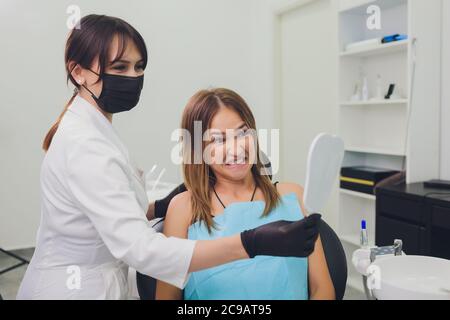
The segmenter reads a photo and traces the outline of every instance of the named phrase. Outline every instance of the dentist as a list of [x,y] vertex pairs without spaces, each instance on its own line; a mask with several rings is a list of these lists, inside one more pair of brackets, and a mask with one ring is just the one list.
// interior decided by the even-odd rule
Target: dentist
[[38,232],[36,249],[19,290],[17,299],[125,299],[127,295],[127,270],[129,265],[142,273],[181,288],[186,284],[189,273],[237,260],[250,258],[259,255],[307,257],[312,252],[317,238],[319,215],[312,215],[305,219],[295,222],[281,221],[269,224],[229,237],[206,241],[193,241],[164,236],[151,228],[146,217],[149,205],[142,178],[112,125],[113,114],[130,110],[137,105],[143,85],[144,73],[147,63],[147,51],[143,38],[133,27],[121,19],[100,15],[88,15],[80,20],[80,29],[73,29],[66,43],[65,60],[67,77],[76,88],[73,96],[56,122],[45,137],[43,147],[46,152],[41,169],[41,220]]

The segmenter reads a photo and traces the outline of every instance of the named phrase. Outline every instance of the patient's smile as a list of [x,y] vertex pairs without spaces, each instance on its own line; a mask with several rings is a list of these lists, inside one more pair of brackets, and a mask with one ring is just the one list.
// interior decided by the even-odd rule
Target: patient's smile
[[225,166],[227,169],[234,170],[246,169],[248,164],[247,163],[243,163],[239,164],[240,163],[235,163],[233,164],[225,164]]

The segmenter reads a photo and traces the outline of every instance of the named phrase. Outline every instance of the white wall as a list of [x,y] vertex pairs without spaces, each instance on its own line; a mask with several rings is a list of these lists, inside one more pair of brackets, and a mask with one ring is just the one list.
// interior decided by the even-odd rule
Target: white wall
[[[40,215],[39,190],[39,169],[44,154],[40,148],[43,137],[71,94],[71,90],[66,86],[63,62],[64,43],[68,32],[66,25],[66,6],[75,3],[80,6],[83,14],[102,13],[119,16],[133,24],[143,35],[149,47],[150,59],[141,105],[131,112],[115,118],[115,125],[138,163],[147,170],[156,164],[160,169],[167,168],[164,181],[177,182],[182,179],[178,168],[170,164],[170,134],[179,124],[181,111],[189,97],[198,89],[210,86],[225,86],[236,90],[248,100],[255,114],[259,128],[277,128],[277,112],[274,107],[274,89],[275,85],[273,39],[273,9],[299,1],[294,0],[176,0],[118,1],[99,0],[51,1],[1,0],[0,5],[0,23],[2,74],[0,81],[1,112],[0,125],[0,145],[2,153],[0,178],[3,183],[0,187],[0,247],[13,248],[33,246]],[[441,178],[450,179],[450,94],[444,89],[450,85],[450,34],[450,3],[444,2],[444,56],[442,131]]]
[[[281,140],[280,149],[281,181],[292,181],[304,186],[307,170],[307,157],[311,143],[318,134],[325,132],[336,134],[338,121],[337,94],[337,55],[338,49],[336,31],[337,22],[336,9],[332,1],[328,0],[313,1],[284,13],[280,16],[279,31],[279,84],[279,95],[280,133]],[[321,213],[329,224],[336,227],[338,188],[333,188],[334,194],[327,200]],[[329,39],[324,41],[318,39]]]
[[1,0],[0,5],[0,28],[2,72],[0,79],[1,112],[0,125],[0,144],[3,155],[0,170],[1,185],[0,190],[0,247],[13,248],[33,246],[40,215],[39,184],[39,169],[44,154],[40,147],[45,134],[62,109],[72,90],[66,87],[63,60],[64,45],[68,30],[66,26],[67,6],[74,3],[81,7],[82,15],[90,13],[103,13],[121,17],[128,21],[140,31],[148,44],[150,56],[142,99],[139,107],[131,112],[115,117],[114,124],[141,168],[147,170],[154,165],[167,170],[162,180],[173,182],[181,181],[180,169],[170,163],[171,132],[179,126],[182,110],[188,99],[196,90],[211,86],[224,86],[234,89],[245,97],[252,107],[260,127],[269,127],[271,122],[271,102],[264,97],[270,86],[266,80],[259,86],[259,65],[265,63],[264,54],[258,55],[253,35],[259,32],[255,11],[259,9],[259,0],[206,0],[92,1],[83,0],[71,1],[46,1]]
[[275,60],[275,29],[276,25],[275,20],[275,13],[281,9],[296,5],[303,2],[316,1],[314,0],[254,0],[252,14],[252,38],[250,40],[252,51],[252,73],[255,78],[252,82],[253,90],[257,92],[255,96],[255,103],[260,111],[265,113],[265,117],[258,118],[259,127],[266,128],[275,128],[279,129],[279,113],[275,106],[276,100],[274,89],[276,85]]

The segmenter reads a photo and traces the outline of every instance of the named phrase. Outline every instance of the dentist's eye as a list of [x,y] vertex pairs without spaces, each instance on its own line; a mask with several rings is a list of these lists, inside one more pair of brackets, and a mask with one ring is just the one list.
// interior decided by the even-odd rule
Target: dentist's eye
[[118,71],[124,71],[128,68],[124,65],[116,65],[111,69]]
[[139,65],[136,65],[135,70],[135,71],[139,72],[143,72],[145,69],[143,64]]

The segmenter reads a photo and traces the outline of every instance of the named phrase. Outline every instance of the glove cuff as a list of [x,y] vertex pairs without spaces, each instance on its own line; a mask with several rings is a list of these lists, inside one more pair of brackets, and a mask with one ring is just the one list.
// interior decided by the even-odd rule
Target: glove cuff
[[250,258],[254,258],[256,256],[254,242],[254,237],[253,230],[245,230],[247,231],[243,231],[240,235],[241,239],[241,241],[245,250]]

